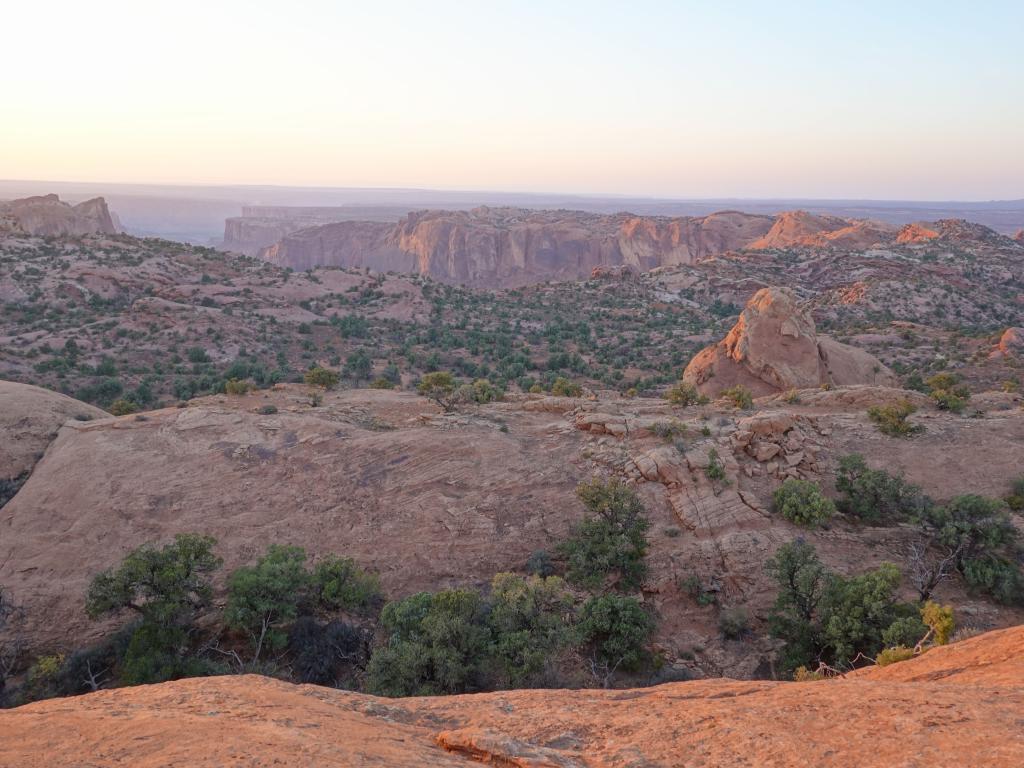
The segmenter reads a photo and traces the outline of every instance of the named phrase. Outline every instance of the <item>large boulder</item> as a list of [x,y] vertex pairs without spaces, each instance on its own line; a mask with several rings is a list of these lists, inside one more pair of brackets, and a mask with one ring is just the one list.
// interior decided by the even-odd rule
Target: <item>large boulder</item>
[[20,383],[0,380],[0,481],[16,481],[30,471],[56,435],[62,424],[72,419],[83,421],[107,417],[107,413],[95,407],[62,394],[38,387]]
[[1008,327],[1001,336],[999,341],[992,353],[992,357],[999,357],[1008,356],[1020,358],[1024,358],[1024,328],[1018,327]]
[[770,287],[759,290],[749,301],[736,324],[722,341],[701,351],[689,363],[683,375],[684,380],[695,385],[702,393],[714,395],[737,385],[745,386],[757,397],[781,391],[831,385],[873,384],[894,385],[897,378],[875,357],[864,351],[817,334],[815,324],[810,314],[799,307],[795,295],[786,288]]

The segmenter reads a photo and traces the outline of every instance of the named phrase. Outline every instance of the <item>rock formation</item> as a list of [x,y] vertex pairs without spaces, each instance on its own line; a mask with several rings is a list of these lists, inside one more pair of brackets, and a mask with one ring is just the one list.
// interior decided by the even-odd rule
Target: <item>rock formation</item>
[[700,218],[637,217],[628,214],[600,215],[569,211],[540,211],[485,207],[467,211],[413,211],[393,226],[378,222],[340,222],[298,231],[260,252],[262,257],[278,265],[301,269],[321,264],[416,272],[442,281],[484,287],[512,287],[548,280],[586,279],[596,266],[627,266],[643,271],[659,266],[688,264],[709,255],[738,248],[762,235],[771,225],[772,218],[727,211]]
[[1020,737],[1024,695],[1024,627],[1014,627],[929,650],[918,658],[813,683],[703,680],[632,690],[524,690],[462,696],[386,699],[250,675],[195,678],[154,685],[102,691],[70,699],[43,701],[0,713],[0,764],[15,766],[129,765],[133,766],[314,765],[460,768],[481,763],[522,768],[610,768],[614,766],[829,766],[833,768],[887,768],[901,766],[1016,768],[1024,763],[1024,741]]
[[811,314],[799,307],[795,296],[789,289],[773,287],[759,290],[749,301],[736,324],[722,341],[701,351],[693,358],[684,371],[684,380],[693,384],[703,393],[714,395],[737,385],[746,386],[756,397],[787,390],[832,385],[870,384],[891,385],[896,384],[896,376],[869,353],[818,335]]
[[[773,217],[726,210],[701,217],[671,217],[593,214],[576,211],[481,207],[468,211],[425,210],[408,213],[396,225],[381,221],[342,221],[294,230],[259,251],[261,257],[281,266],[301,270],[321,265],[415,272],[445,282],[488,288],[518,287],[536,282],[586,279],[596,268],[627,267],[641,272],[660,267],[687,266],[707,257],[738,250],[813,248],[853,251],[896,242],[915,243],[938,237],[980,240],[1002,246],[1012,241],[982,226],[956,220],[936,222],[934,230],[917,224],[900,229],[881,222],[816,215],[803,211],[786,212]],[[247,249],[246,243],[263,242],[296,224],[285,219],[270,221],[243,218],[227,222],[225,243],[237,242],[239,251]]]
[[379,271],[417,272],[414,257],[389,245],[386,240],[392,229],[392,225],[377,222],[345,221],[302,229],[259,251],[259,257],[279,266],[302,271],[321,265],[352,267],[366,267]]
[[92,234],[116,234],[118,230],[105,201],[102,197],[91,199],[73,206],[60,200],[56,193],[4,202],[0,202],[0,229],[7,229],[32,235],[53,236],[74,236]]
[[395,223],[406,211],[387,207],[361,206],[243,206],[242,216],[226,218],[221,249],[256,256],[263,249],[274,245],[293,233],[307,229],[335,223],[349,221]]
[[943,219],[933,222],[918,222],[906,225],[897,232],[895,243],[900,244],[909,244],[922,243],[934,240],[956,243],[973,243],[1001,247],[1011,247],[1019,241],[1001,234],[983,225],[961,219]]
[[100,409],[58,393],[30,385],[0,380],[0,482],[6,481],[13,482],[29,473],[54,437],[61,425],[70,419],[85,421],[110,416]]
[[867,248],[882,242],[891,241],[897,232],[896,227],[884,223],[864,220],[850,220],[837,217],[816,215],[803,211],[793,211],[780,214],[769,231],[763,236],[749,245],[751,249],[806,247],[834,247],[848,249]]
[[1010,327],[1005,330],[1001,336],[998,343],[993,351],[993,355],[1024,358],[1024,328],[1016,327]]

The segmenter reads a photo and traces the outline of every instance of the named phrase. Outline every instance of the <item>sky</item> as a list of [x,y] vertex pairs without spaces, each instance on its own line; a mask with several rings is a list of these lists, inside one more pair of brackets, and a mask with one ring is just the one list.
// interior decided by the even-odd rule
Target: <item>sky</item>
[[967,200],[1024,198],[1024,6],[1022,0],[809,2],[532,0],[471,2],[184,0],[170,2],[52,0],[5,4],[0,52],[0,178],[75,181],[399,187],[698,197],[775,197]]

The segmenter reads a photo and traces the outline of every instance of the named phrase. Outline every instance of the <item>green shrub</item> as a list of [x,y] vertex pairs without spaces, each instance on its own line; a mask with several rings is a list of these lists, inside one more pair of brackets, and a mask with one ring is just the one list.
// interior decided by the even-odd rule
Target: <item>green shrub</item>
[[252,385],[250,381],[234,378],[226,380],[224,385],[226,394],[231,395],[245,395],[252,389]]
[[939,409],[959,413],[964,410],[970,397],[970,390],[959,381],[959,377],[950,373],[940,373],[927,379],[925,383],[933,400]]
[[275,544],[269,547],[265,556],[259,559],[254,566],[244,566],[235,570],[228,579],[228,592],[224,615],[225,625],[247,635],[253,654],[253,661],[259,661],[263,650],[273,651],[282,649],[288,639],[284,627],[298,616],[300,603],[305,598],[311,579],[305,568],[306,553],[299,547]]
[[684,436],[687,432],[686,425],[675,419],[667,421],[662,421],[652,424],[649,429],[656,436],[666,440],[671,440],[679,436]]
[[727,474],[723,463],[716,448],[710,448],[707,453],[708,463],[704,470],[705,475],[711,482],[723,482],[727,480]]
[[104,571],[94,577],[87,594],[86,611],[93,618],[130,609],[141,615],[144,621],[161,627],[189,618],[198,610],[207,606],[212,596],[211,574],[220,567],[222,561],[211,552],[216,540],[210,537],[191,534],[178,534],[172,543],[159,549],[147,544],[129,553],[118,567]]
[[320,366],[316,366],[307,371],[304,376],[304,380],[307,385],[312,386],[321,387],[325,389],[329,389],[335,387],[338,383],[340,378],[338,373],[334,371]]
[[386,696],[433,695],[468,692],[482,687],[491,638],[486,622],[486,606],[479,594],[471,590],[448,590],[436,593],[420,593],[385,606],[380,616],[380,627],[387,640],[374,650],[367,668],[366,685],[371,693]]
[[502,391],[496,387],[487,379],[478,378],[472,383],[473,397],[473,401],[480,404],[484,404],[501,400],[503,396]]
[[897,403],[881,406],[873,406],[868,409],[869,418],[883,434],[895,437],[905,437],[922,432],[924,428],[906,421],[917,409],[913,403],[905,400]]
[[690,574],[684,578],[679,582],[679,586],[685,591],[702,607],[711,605],[717,602],[717,595],[712,589],[706,589],[699,576],[695,574]]
[[953,498],[946,505],[929,509],[923,521],[924,528],[948,551],[954,553],[956,567],[970,586],[985,591],[1001,603],[1012,604],[1024,601],[1024,579],[1016,562],[1015,548],[1019,535],[1003,501],[969,494]]
[[670,404],[684,407],[688,407],[700,403],[701,397],[694,385],[687,382],[681,381],[667,389],[665,394],[665,398]]
[[379,579],[376,574],[369,573],[360,568],[353,559],[328,555],[320,560],[314,567],[311,578],[311,588],[318,607],[333,611],[351,611],[364,612],[379,605],[383,597]]
[[569,539],[559,546],[559,551],[567,561],[567,577],[573,583],[588,588],[596,588],[613,575],[617,577],[616,587],[623,590],[636,589],[643,581],[647,572],[645,560],[647,542],[646,533],[649,525],[642,503],[634,491],[617,480],[603,481],[596,479],[582,484],[576,490],[587,511],[586,517],[575,526]]
[[919,487],[908,482],[899,476],[868,468],[863,456],[859,454],[851,454],[840,458],[835,487],[842,495],[838,505],[840,510],[870,522],[886,521],[897,522],[920,517],[930,504],[930,500],[925,496]]
[[752,394],[747,388],[742,385],[738,385],[724,390],[720,393],[720,397],[724,398],[731,402],[736,409],[748,410],[753,407],[753,399]]
[[121,661],[121,681],[127,684],[149,683],[208,673],[211,669],[209,663],[189,655],[189,630],[197,612],[209,605],[212,595],[211,575],[221,564],[220,559],[213,555],[214,538],[191,534],[179,534],[172,543],[158,549],[151,545],[144,545],[129,553],[118,567],[100,573],[92,581],[87,595],[86,610],[94,618],[131,609],[142,618],[133,630]]
[[500,676],[502,685],[512,687],[537,684],[542,681],[546,668],[556,662],[561,653],[575,642],[573,627],[573,600],[562,579],[556,576],[544,578],[537,576],[525,577],[509,573],[495,575],[491,585],[490,608],[487,619],[492,638],[491,653]]
[[953,609],[951,605],[941,605],[932,601],[926,601],[921,607],[920,611],[922,620],[932,633],[933,640],[936,645],[944,645],[948,643],[953,634],[955,627]]
[[1024,511],[1024,476],[1020,476],[1014,480],[1011,486],[1011,492],[1005,499],[1007,505],[1011,510],[1018,511]]
[[580,610],[579,629],[582,642],[591,647],[593,656],[610,673],[618,669],[635,670],[648,658],[647,646],[654,629],[654,621],[636,598],[611,594],[588,598]]
[[836,512],[834,503],[823,494],[816,484],[809,481],[789,478],[773,493],[774,510],[795,524],[811,527],[815,527],[827,521]]
[[119,398],[112,403],[108,409],[112,416],[122,416],[134,413],[138,411],[138,407],[132,402],[123,398]]
[[582,386],[563,377],[558,377],[553,382],[550,390],[552,395],[570,397],[581,397],[583,393]]
[[852,577],[845,577],[825,569],[811,545],[800,540],[782,545],[766,566],[780,589],[768,619],[770,634],[784,642],[778,661],[784,670],[793,670],[802,665],[816,667],[822,662],[834,666],[849,666],[860,654],[872,658],[895,638],[902,641],[916,634],[918,640],[926,631],[915,606],[897,601],[896,594],[901,578],[899,569],[887,563],[874,570]]
[[794,670],[793,675],[793,682],[812,682],[824,679],[824,676],[821,672],[809,670],[806,666],[801,665]]
[[880,667],[884,667],[894,663],[911,659],[916,655],[914,648],[903,646],[895,646],[889,648],[883,649],[876,658],[876,664]]
[[555,571],[554,565],[548,552],[544,550],[536,550],[530,556],[527,561],[525,570],[528,574],[543,577],[554,575]]
[[731,640],[739,639],[747,634],[749,627],[749,618],[746,610],[741,607],[723,609],[719,616],[719,628],[723,636]]
[[453,397],[456,382],[451,373],[439,371],[424,374],[417,386],[418,393],[442,407],[446,411],[451,410],[454,405]]

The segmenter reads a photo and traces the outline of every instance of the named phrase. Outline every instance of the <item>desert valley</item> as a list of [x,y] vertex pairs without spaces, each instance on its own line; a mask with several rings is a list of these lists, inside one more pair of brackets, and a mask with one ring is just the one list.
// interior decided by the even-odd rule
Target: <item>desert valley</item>
[[0,768],[392,768],[489,765],[498,768],[1021,768],[1024,764],[1024,52],[1024,3],[639,0],[635,3],[270,0],[54,1],[4,7],[0,136]]
[[[742,753],[744,743],[697,721],[759,715],[795,695],[824,722],[847,695],[875,709],[890,695],[903,698],[898,739],[835,756],[804,718],[774,747],[776,765],[828,754],[835,765],[889,765],[927,733],[927,710],[947,697],[975,708],[976,719],[940,738],[984,740],[995,765],[1019,762],[1024,742],[990,740],[1021,694],[1020,650],[1022,603],[1024,241],[963,220],[890,224],[790,211],[771,216],[733,211],[679,218],[514,209],[411,212],[396,222],[310,222],[267,243],[229,219],[223,250],[124,235],[102,198],[71,206],[52,195],[0,203],[0,430],[0,568],[4,704],[87,694],[59,716],[45,701],[0,717],[4,761],[28,765],[76,764],[72,745],[104,733],[100,764],[220,764],[297,749],[306,765],[363,754],[365,764],[662,765],[674,749],[696,750],[706,765]],[[198,756],[198,741],[166,740],[167,717],[211,716],[188,730],[236,728],[258,702],[274,702],[276,726]],[[388,704],[364,695],[440,695],[539,687],[564,689]],[[694,725],[615,746],[609,732],[639,733],[666,715]],[[303,743],[300,727],[347,730],[344,747]],[[717,701],[752,695],[742,716]],[[364,692],[336,698],[302,682]],[[138,751],[124,741],[136,728],[149,735]],[[24,762],[44,738],[50,756]],[[122,687],[175,679],[151,690]],[[38,735],[39,722],[68,735]],[[900,663],[867,675],[849,670]]]

